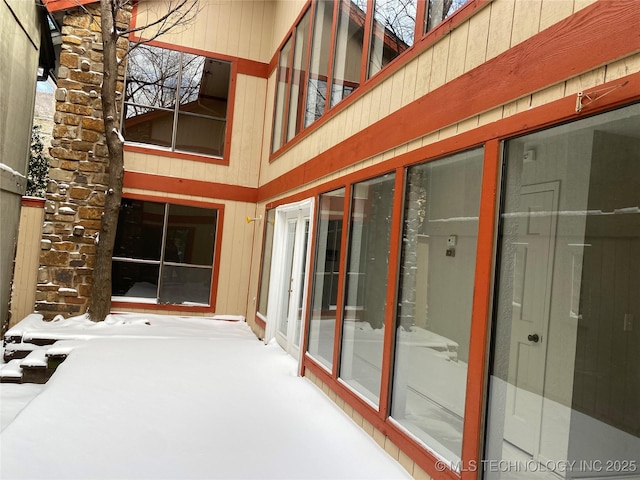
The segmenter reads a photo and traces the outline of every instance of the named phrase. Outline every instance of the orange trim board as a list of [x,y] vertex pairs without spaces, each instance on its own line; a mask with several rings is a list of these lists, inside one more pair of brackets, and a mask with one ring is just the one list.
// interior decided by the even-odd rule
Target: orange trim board
[[124,177],[124,188],[131,188],[166,193],[194,195],[208,198],[253,203],[257,203],[257,190],[256,188],[196,180],[163,176],[131,171],[126,171]]
[[21,204],[23,207],[27,207],[42,208],[45,206],[45,200],[44,198],[28,196],[23,196],[21,200]]
[[47,10],[51,13],[66,9],[76,8],[76,7],[92,3],[98,3],[100,0],[43,0],[43,3]]
[[[461,7],[450,16],[431,30],[416,40],[414,44],[393,60],[385,67],[370,78],[346,98],[330,109],[314,122],[275,152],[271,152],[269,158],[270,162],[274,161],[293,146],[352,104],[358,99],[386,79],[391,76],[431,46],[440,38],[448,34],[479,10],[490,4],[494,0],[467,0],[466,4]],[[275,70],[275,65],[270,65],[270,74]],[[277,65],[277,56],[278,50],[274,56]],[[335,40],[332,38],[332,45]]]
[[597,2],[489,61],[420,98],[278,178],[260,187],[259,199],[263,200],[333,172],[424,135],[563,81],[640,50],[640,1],[622,0],[618,2]]
[[266,79],[268,78],[269,64],[257,61],[235,56],[184,46],[156,40],[149,41],[142,37],[135,35],[130,35],[130,41],[135,42],[145,41],[149,45],[201,56],[210,57],[231,62],[238,67],[237,73]]

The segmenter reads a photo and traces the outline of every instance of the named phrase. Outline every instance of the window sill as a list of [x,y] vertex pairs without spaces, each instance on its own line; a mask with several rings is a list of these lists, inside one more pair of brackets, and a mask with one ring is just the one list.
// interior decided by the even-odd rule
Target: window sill
[[124,147],[124,151],[127,152],[139,153],[188,160],[212,164],[228,166],[229,162],[228,159],[216,156],[210,156],[186,152],[169,150],[159,146],[150,146],[145,144],[131,143],[125,143]]

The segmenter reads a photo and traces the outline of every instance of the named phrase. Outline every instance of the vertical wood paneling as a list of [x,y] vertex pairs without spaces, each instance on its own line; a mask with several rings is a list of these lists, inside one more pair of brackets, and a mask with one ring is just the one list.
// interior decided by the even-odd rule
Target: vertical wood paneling
[[402,69],[392,76],[391,83],[391,89],[390,104],[389,109],[390,113],[396,111],[401,107],[402,103],[402,92],[404,80],[404,73],[405,69]]
[[217,26],[215,40],[216,51],[228,52],[229,39],[230,31],[233,30],[230,26],[231,14],[231,4],[225,2],[225,3],[217,5]]
[[491,15],[491,8],[485,8],[469,19],[469,29],[464,71],[468,71],[478,66],[484,62],[486,58],[489,30]]
[[447,65],[449,58],[449,49],[451,36],[447,36],[434,46],[433,59],[431,72],[430,91],[434,90],[446,83]]
[[542,0],[528,0],[524,1],[515,1],[511,38],[511,47],[512,47],[538,33],[540,24],[540,17]]
[[539,92],[534,93],[531,98],[531,107],[536,107],[559,99],[565,96],[565,84],[563,81],[562,83],[552,86],[543,90]]
[[417,61],[418,62],[415,89],[415,98],[417,99],[427,94],[430,90],[431,73],[433,61],[433,48],[431,48],[421,54]]
[[466,56],[467,45],[469,41],[469,22],[465,22],[453,31],[450,36],[449,54],[447,64],[447,69],[446,80],[447,82],[463,74],[465,70]]
[[20,214],[20,219],[16,249],[13,284],[20,288],[13,288],[11,294],[11,318],[10,327],[34,311],[38,270],[40,254],[40,240],[42,236],[42,228],[45,210],[41,207],[32,207],[22,206]]
[[570,79],[566,82],[565,95],[569,95],[575,93],[597,86],[605,82],[606,67],[602,67],[593,71],[572,79]]
[[640,72],[640,53],[614,62],[606,67],[606,75],[605,82],[613,81],[624,76]]
[[511,43],[511,36],[512,26],[515,4],[515,0],[500,0],[490,5],[491,16],[490,20],[486,59],[489,60],[497,56],[507,50]]
[[573,13],[574,4],[573,0],[543,0],[541,9],[540,24],[540,30],[543,30],[563,19],[567,17]]
[[371,98],[371,104],[369,120],[369,124],[375,123],[380,117],[380,104],[382,92],[382,86],[378,85],[368,94]]
[[404,81],[402,87],[402,91],[401,106],[405,106],[415,100],[415,89],[416,79],[418,74],[417,70],[418,66],[418,61],[412,61],[405,67],[404,72]]

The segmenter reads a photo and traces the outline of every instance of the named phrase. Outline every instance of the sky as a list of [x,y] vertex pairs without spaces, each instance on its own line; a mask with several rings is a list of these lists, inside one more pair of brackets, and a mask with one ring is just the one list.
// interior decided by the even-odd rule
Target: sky
[[409,474],[309,380],[296,375],[297,362],[274,343],[263,345],[242,321],[146,315],[111,315],[105,323],[95,324],[82,317],[44,323],[38,315],[30,315],[12,331],[61,339],[55,349],[72,352],[46,385],[0,384],[2,420],[0,438],[0,475],[1,479],[280,479],[409,479]]

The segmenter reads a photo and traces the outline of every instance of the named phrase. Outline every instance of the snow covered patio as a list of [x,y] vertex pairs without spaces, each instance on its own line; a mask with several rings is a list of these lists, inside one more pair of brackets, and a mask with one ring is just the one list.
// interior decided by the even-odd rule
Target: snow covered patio
[[72,351],[46,385],[2,384],[1,478],[73,479],[246,478],[403,479],[411,476],[309,380],[296,376],[297,363],[276,344],[263,345],[244,322],[148,315],[113,315],[103,324],[93,324],[82,317],[46,323],[36,316],[28,317],[9,332],[60,339],[57,349]]

